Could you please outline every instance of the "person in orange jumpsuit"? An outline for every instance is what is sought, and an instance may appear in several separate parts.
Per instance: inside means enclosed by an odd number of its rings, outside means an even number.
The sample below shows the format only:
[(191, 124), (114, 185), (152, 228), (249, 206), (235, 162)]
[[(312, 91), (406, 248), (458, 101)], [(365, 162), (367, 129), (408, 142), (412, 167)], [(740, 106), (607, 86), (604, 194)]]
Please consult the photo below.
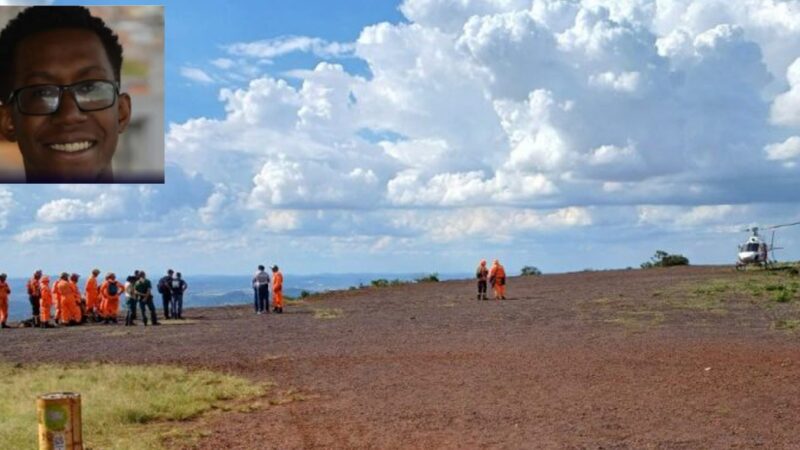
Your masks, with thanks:
[(52, 291), (52, 299), (54, 304), (55, 310), (54, 320), (56, 324), (60, 325), (62, 316), (61, 313), (62, 309), (61, 307), (62, 299), (60, 291), (56, 287), (56, 286), (60, 280), (60, 278), (53, 283), (51, 291)]
[(50, 285), (50, 280), (48, 275), (43, 275), (40, 284), (41, 291), (40, 306), (40, 310), (41, 328), (51, 328), (54, 326), (50, 322), (51, 309), (52, 305), (52, 293)]
[(60, 325), (65, 326), (77, 325), (81, 323), (80, 301), (80, 295), (77, 286), (71, 282), (67, 273), (63, 272), (58, 280), (55, 284), (54, 289), (60, 297)]
[(6, 281), (7, 276), (4, 272), (0, 276), (0, 328), (9, 328), (6, 323), (8, 316), (8, 306), (10, 293), (10, 289)]
[(101, 303), (100, 313), (105, 323), (117, 323), (117, 318), (118, 314), (120, 297), (123, 293), (125, 288), (122, 284), (117, 281), (114, 273), (108, 273), (105, 278), (105, 280), (99, 289), (102, 300)]
[(81, 323), (86, 323), (88, 315), (87, 316), (86, 300), (81, 294), (78, 282), (80, 276), (76, 273), (70, 274), (70, 283), (72, 286), (73, 291), (77, 292), (78, 301), (78, 305), (81, 317)]
[(487, 300), (487, 296), (486, 294), (487, 288), (487, 284), (488, 270), (486, 266), (486, 261), (484, 258), (480, 263), (476, 270), (476, 277), (478, 281), (478, 289), (477, 300)]
[(503, 266), (495, 259), (489, 273), (489, 280), (493, 287), (495, 300), (505, 299), (505, 294), (506, 274)]
[(86, 315), (94, 321), (98, 321), (100, 302), (99, 287), (97, 281), (97, 277), (101, 271), (97, 269), (94, 269), (91, 276), (87, 280), (84, 290), (84, 293), (86, 301)]
[(283, 301), (282, 292), (283, 276), (279, 269), (277, 265), (272, 266), (273, 278), (273, 284), (272, 288), (273, 292), (273, 311), (277, 313), (283, 313)]

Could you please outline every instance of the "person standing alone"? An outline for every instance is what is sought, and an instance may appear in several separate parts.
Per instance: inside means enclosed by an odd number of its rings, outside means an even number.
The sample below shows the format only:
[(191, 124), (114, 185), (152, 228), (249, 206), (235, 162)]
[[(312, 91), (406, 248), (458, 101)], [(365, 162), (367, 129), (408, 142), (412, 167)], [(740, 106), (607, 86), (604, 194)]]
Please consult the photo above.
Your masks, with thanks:
[(269, 312), (269, 286), (270, 278), (269, 274), (265, 272), (265, 267), (262, 265), (258, 265), (258, 270), (253, 279), (255, 312), (258, 314), (267, 313)]

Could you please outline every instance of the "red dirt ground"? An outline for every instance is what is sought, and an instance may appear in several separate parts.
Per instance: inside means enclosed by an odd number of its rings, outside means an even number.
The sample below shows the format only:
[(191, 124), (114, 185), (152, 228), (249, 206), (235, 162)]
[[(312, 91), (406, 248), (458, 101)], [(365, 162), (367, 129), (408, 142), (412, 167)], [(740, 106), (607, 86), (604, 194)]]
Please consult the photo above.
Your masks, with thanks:
[[(257, 316), (247, 306), (189, 310), (190, 324), (157, 327), (90, 326), (51, 330), (15, 329), (0, 332), (0, 360), (15, 362), (102, 361), (175, 364), (216, 369), (275, 383), (271, 403), (251, 412), (230, 412), (211, 419), (209, 435), (193, 448), (211, 449), (302, 448), (508, 448), (617, 449), (800, 448), (800, 334), (775, 328), (777, 316), (800, 320), (797, 300), (775, 307), (751, 296), (723, 292), (714, 307), (704, 303), (696, 288), (712, 282), (731, 285), (756, 275), (735, 273), (731, 268), (696, 267), (684, 268), (574, 273), (509, 279), (509, 300), (476, 302), (474, 281), (457, 281), (354, 290), (318, 295), (288, 306), (286, 314)], [(319, 318), (323, 312), (336, 317)]]

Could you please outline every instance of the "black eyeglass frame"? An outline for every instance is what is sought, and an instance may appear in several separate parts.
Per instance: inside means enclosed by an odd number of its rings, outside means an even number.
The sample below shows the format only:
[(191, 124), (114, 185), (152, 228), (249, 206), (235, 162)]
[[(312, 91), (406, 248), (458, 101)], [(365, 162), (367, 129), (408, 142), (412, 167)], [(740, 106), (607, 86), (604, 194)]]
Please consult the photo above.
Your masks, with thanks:
[[(24, 115), (35, 116), (42, 116), (51, 115), (57, 113), (60, 108), (63, 96), (65, 91), (69, 91), (72, 95), (76, 105), (81, 112), (91, 112), (104, 110), (112, 107), (115, 105), (120, 94), (120, 83), (116, 81), (100, 79), (90, 79), (81, 81), (68, 85), (46, 84), (40, 84), (25, 86), (12, 91), (8, 98), (7, 104), (13, 102), (19, 112)], [(57, 102), (53, 111), (46, 113), (30, 113), (24, 111), (19, 101), (19, 93), (24, 90), (34, 88), (40, 88), (43, 87), (56, 87), (59, 91)], [(74, 89), (79, 86), (89, 83), (95, 83), (100, 82), (112, 85), (114, 89), (114, 96), (112, 102), (107, 106), (100, 108), (91, 108), (87, 109), (82, 107), (76, 96)]]

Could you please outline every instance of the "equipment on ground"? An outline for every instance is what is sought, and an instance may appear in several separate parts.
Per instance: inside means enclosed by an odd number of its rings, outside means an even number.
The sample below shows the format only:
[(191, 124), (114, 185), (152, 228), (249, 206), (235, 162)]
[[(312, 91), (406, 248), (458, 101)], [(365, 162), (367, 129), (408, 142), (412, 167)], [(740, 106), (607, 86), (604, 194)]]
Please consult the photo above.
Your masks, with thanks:
[[(743, 270), (749, 265), (757, 265), (766, 268), (775, 261), (773, 252), (783, 247), (775, 247), (775, 231), (780, 228), (800, 225), (800, 222), (790, 223), (763, 227), (753, 226), (741, 231), (752, 233), (746, 241), (740, 245), (736, 265), (736, 270)], [(772, 230), (769, 245), (759, 234), (759, 230)], [(769, 256), (773, 255), (772, 260)]]

